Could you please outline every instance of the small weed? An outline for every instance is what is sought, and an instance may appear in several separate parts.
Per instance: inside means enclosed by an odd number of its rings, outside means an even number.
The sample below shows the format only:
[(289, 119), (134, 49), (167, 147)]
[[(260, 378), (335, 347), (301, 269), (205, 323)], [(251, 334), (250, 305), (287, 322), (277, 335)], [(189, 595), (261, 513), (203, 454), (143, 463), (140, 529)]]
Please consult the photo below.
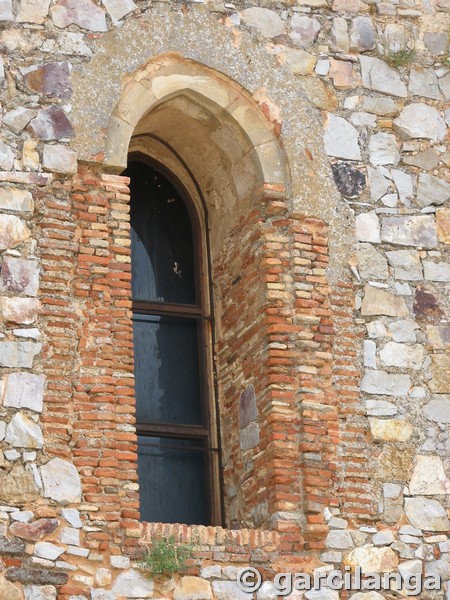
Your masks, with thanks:
[(414, 61), (416, 54), (415, 50), (407, 47), (403, 47), (397, 51), (389, 50), (386, 53), (383, 57), (385, 61), (392, 67), (396, 68), (410, 65)]
[(174, 536), (153, 541), (152, 547), (148, 549), (140, 564), (141, 569), (155, 575), (165, 574), (170, 575), (181, 570), (185, 567), (187, 559), (191, 557), (193, 549), (193, 544), (176, 544)]

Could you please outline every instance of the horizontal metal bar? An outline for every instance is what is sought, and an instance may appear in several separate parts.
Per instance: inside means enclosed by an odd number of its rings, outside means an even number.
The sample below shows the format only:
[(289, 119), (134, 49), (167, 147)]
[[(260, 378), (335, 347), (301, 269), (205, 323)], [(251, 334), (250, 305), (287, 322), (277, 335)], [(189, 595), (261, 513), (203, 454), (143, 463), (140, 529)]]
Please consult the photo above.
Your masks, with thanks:
[(199, 318), (211, 318), (208, 316), (203, 314), (202, 308), (198, 306), (181, 304), (177, 304), (156, 302), (152, 302), (132, 300), (132, 310), (139, 313), (146, 314), (174, 315), (179, 316), (188, 317), (193, 316)]
[(161, 437), (180, 438), (207, 438), (209, 433), (208, 429), (202, 426), (194, 426), (173, 424), (157, 423), (138, 423), (136, 426), (136, 430), (138, 435), (150, 436), (153, 435)]
[(167, 445), (163, 445), (152, 443), (144, 443), (139, 443), (139, 446), (148, 447), (152, 447), (162, 449), (167, 449), (188, 450), (192, 450), (211, 453), (213, 452), (217, 452), (220, 450), (217, 448), (206, 447), (188, 446), (180, 446), (171, 444)]

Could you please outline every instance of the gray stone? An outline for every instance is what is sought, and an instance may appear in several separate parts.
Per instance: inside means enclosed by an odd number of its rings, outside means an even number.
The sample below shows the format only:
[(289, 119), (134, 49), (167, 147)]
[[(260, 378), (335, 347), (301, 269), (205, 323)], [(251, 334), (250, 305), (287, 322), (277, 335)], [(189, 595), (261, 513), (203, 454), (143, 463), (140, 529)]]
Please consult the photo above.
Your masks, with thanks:
[(15, 109), (10, 111), (4, 115), (3, 119), (3, 123), (16, 135), (22, 131), (30, 121), (32, 119), (36, 116), (36, 111), (23, 107), (19, 107)]
[(30, 122), (29, 127), (34, 136), (39, 139), (44, 141), (57, 140), (65, 138), (70, 138), (74, 137), (74, 131), (64, 111), (59, 106), (51, 105), (50, 107), (40, 110), (35, 118)]
[(434, 248), (437, 244), (437, 237), (435, 217), (432, 215), (421, 215), (417, 216), (411, 216), (387, 217), (382, 219), (381, 236), (382, 241), (407, 246), (416, 246), (424, 248)]
[(0, 553), (4, 554), (15, 555), (22, 555), (25, 551), (25, 544), (22, 540), (15, 538), (9, 538), (0, 534)]
[(369, 127), (373, 128), (376, 127), (377, 121), (376, 115), (370, 113), (364, 112), (356, 112), (351, 115), (351, 120), (352, 124), (358, 127)]
[(12, 10), (12, 0), (0, 0), (0, 21), (12, 21), (14, 20), (14, 16)]
[(34, 208), (32, 196), (30, 192), (16, 188), (6, 187), (4, 188), (0, 188), (0, 209), (7, 211), (32, 212)]
[(10, 342), (0, 342), (0, 366), (15, 368), (32, 368), (34, 357), (41, 352), (42, 345), (39, 343), (30, 342), (26, 341)]
[(256, 420), (258, 416), (258, 412), (256, 404), (256, 398), (254, 386), (250, 384), (245, 389), (242, 393), (240, 397), (240, 407), (239, 420), (240, 428), (244, 428), (252, 422)]
[(50, 9), (51, 17), (55, 26), (60, 28), (64, 28), (74, 24), (86, 30), (91, 31), (105, 32), (108, 28), (106, 23), (105, 12), (91, 0), (60, 0)]
[(414, 67), (411, 69), (408, 90), (411, 95), (414, 95), (438, 100), (442, 100), (442, 95), (439, 89), (438, 79), (435, 73), (432, 69), (425, 69), (418, 67)]
[(430, 402), (423, 407), (423, 411), (426, 418), (429, 420), (439, 423), (450, 424), (450, 397), (445, 395), (435, 395)]
[(61, 543), (73, 546), (80, 546), (80, 533), (79, 529), (71, 527), (64, 527), (61, 532), (60, 539)]
[(130, 559), (127, 557), (121, 556), (111, 555), (111, 566), (112, 568), (123, 569), (128, 569), (130, 566)]
[(392, 117), (398, 115), (398, 109), (396, 103), (392, 98), (382, 97), (364, 96), (362, 106), (363, 110), (383, 117)]
[(375, 546), (383, 546), (392, 544), (395, 540), (395, 537), (392, 531), (388, 530), (384, 530), (377, 533), (373, 536), (372, 541)]
[(338, 52), (348, 52), (349, 48), (349, 44), (348, 29), (347, 20), (341, 17), (337, 17), (333, 19), (332, 26), (330, 34), (330, 47), (333, 51)]
[(409, 485), (410, 495), (438, 495), (450, 493), (450, 482), (444, 472), (443, 462), (439, 456), (431, 456), (417, 455), (416, 462)]
[(383, 61), (377, 58), (365, 56), (359, 56), (361, 65), (363, 86), (370, 90), (382, 92), (388, 95), (407, 98), (407, 90), (399, 75), (395, 70), (391, 68)]
[(388, 342), (380, 352), (380, 358), (382, 365), (402, 368), (417, 369), (421, 369), (424, 356), (424, 347), (418, 344), (407, 345), (403, 343)]
[(405, 343), (416, 343), (416, 335), (415, 330), (419, 328), (416, 322), (412, 320), (401, 320), (393, 322), (389, 326), (389, 330), (393, 338), (394, 342)]
[(258, 423), (252, 422), (247, 426), (240, 430), (240, 446), (243, 451), (245, 451), (255, 447), (259, 444), (260, 438), (260, 429)]
[(435, 500), (422, 497), (405, 498), (405, 509), (406, 515), (413, 526), (426, 531), (446, 531), (450, 529), (450, 523), (445, 510), (441, 504)]
[(113, 22), (117, 22), (118, 21), (137, 8), (136, 4), (131, 0), (102, 0), (103, 7), (105, 7)]
[[(304, 597), (308, 600), (339, 600), (339, 594), (337, 591), (324, 587), (320, 589), (312, 589), (304, 593)], [(301, 598), (301, 596), (298, 597)]]
[(408, 203), (409, 200), (413, 198), (414, 194), (414, 189), (412, 177), (410, 174), (400, 170), (392, 169), (391, 174), (396, 187), (401, 203)]
[(37, 449), (42, 448), (43, 444), (43, 438), (41, 428), (31, 419), (21, 413), (16, 413), (6, 429), (5, 441), (13, 447)]
[(376, 349), (376, 345), (374, 341), (370, 340), (364, 340), (364, 366), (370, 368), (377, 369)]
[(375, 166), (382, 165), (396, 165), (400, 159), (400, 155), (398, 150), (397, 141), (394, 135), (387, 133), (381, 132), (371, 136), (369, 143), (370, 162)]
[(370, 399), (366, 401), (366, 412), (368, 416), (393, 416), (397, 414), (398, 410), (396, 406), (392, 403), (387, 401), (381, 400), (370, 400)]
[(391, 186), (391, 181), (382, 174), (379, 169), (374, 168), (369, 165), (367, 167), (367, 171), (371, 198), (376, 201), (382, 198), (388, 191)]
[(425, 279), (431, 281), (446, 282), (450, 282), (450, 263), (435, 263), (431, 261), (423, 261)]
[(259, 590), (257, 591), (256, 600), (277, 600), (279, 597), (278, 592), (273, 583), (269, 581), (264, 581)]
[(434, 176), (422, 172), (419, 176), (417, 195), (417, 200), (422, 207), (432, 205), (441, 205), (450, 199), (450, 184), (444, 180)]
[(61, 32), (57, 39), (48, 39), (44, 41), (40, 48), (44, 52), (48, 52), (56, 54), (83, 56), (93, 56), (91, 51), (84, 41), (84, 37), (82, 33), (66, 32)]
[(310, 48), (316, 40), (321, 28), (320, 22), (316, 19), (294, 13), (290, 23), (292, 29), (291, 38), (294, 44), (303, 48), (306, 49)]
[(444, 97), (444, 98), (447, 102), (450, 101), (450, 73), (439, 79), (439, 87)]
[(358, 16), (351, 20), (350, 31), (350, 51), (362, 52), (373, 49), (375, 42), (375, 31), (371, 17)]
[[(91, 600), (117, 600), (117, 597), (113, 592), (101, 589), (91, 589)], [(80, 596), (80, 600), (85, 600), (85, 598)], [(72, 600), (72, 597), (70, 597), (69, 600)], [(78, 599), (78, 597), (75, 598)]]
[(331, 549), (340, 550), (352, 549), (354, 547), (354, 543), (350, 532), (345, 530), (330, 530), (325, 541), (326, 547)]
[(33, 512), (29, 511), (18, 511), (10, 514), (11, 520), (25, 523), (29, 522), (33, 517), (34, 516)]
[(280, 17), (275, 11), (260, 7), (252, 7), (246, 9), (241, 12), (241, 16), (244, 24), (249, 27), (256, 29), (264, 38), (272, 38), (282, 34), (285, 26), (284, 23)]
[(3, 297), (0, 302), (0, 311), (4, 321), (8, 323), (27, 324), (33, 324), (37, 318), (40, 305), (39, 301), (35, 298), (21, 298), (13, 297), (15, 298)]
[(42, 337), (40, 331), (36, 328), (25, 328), (21, 329), (13, 329), (13, 334), (17, 337), (24, 338), (28, 338), (32, 339), (36, 341), (40, 341)]
[(254, 594), (246, 593), (240, 590), (235, 581), (212, 581), (212, 587), (215, 600), (251, 600)]
[(387, 333), (383, 320), (377, 320), (366, 323), (366, 327), (369, 338), (374, 339), (379, 339), (387, 337)]
[(59, 547), (49, 542), (38, 542), (35, 546), (34, 553), (36, 556), (50, 560), (56, 560), (60, 555), (64, 553), (64, 548)]
[(450, 578), (450, 566), (448, 560), (438, 560), (432, 561), (425, 563), (425, 575), (430, 575), (439, 576), (442, 581), (448, 581)]
[(60, 586), (66, 584), (68, 580), (68, 575), (64, 572), (53, 570), (29, 568), (21, 568), (11, 567), (6, 570), (6, 578), (11, 581), (16, 581), (25, 584), (29, 584), (44, 585), (48, 584)]
[(131, 570), (120, 574), (117, 578), (111, 590), (117, 596), (124, 596), (128, 598), (153, 598), (154, 581), (145, 578), (138, 572), (134, 570)]
[(359, 241), (364, 242), (378, 243), (381, 241), (380, 232), (380, 225), (378, 217), (374, 211), (370, 211), (370, 212), (357, 215), (355, 219), (356, 231), (356, 236)]
[(403, 317), (409, 315), (409, 311), (404, 299), (385, 290), (368, 285), (366, 285), (360, 313), (364, 316), (377, 315), (383, 315)]
[(388, 276), (388, 268), (386, 258), (374, 248), (371, 244), (365, 243), (359, 243), (357, 250), (357, 257), (359, 273), (363, 279), (380, 279), (385, 280)]
[(361, 194), (365, 185), (365, 176), (361, 171), (349, 164), (341, 162), (338, 162), (331, 165), (334, 180), (339, 191), (345, 198), (358, 198)]
[(450, 326), (439, 326), (427, 325), (427, 336), (429, 345), (434, 349), (450, 349)]
[(394, 130), (398, 132), (403, 139), (407, 140), (411, 138), (422, 138), (437, 141), (441, 140), (446, 136), (447, 130), (445, 123), (436, 108), (422, 103), (411, 103), (405, 107), (397, 118), (393, 122)]
[(398, 569), (399, 573), (405, 578), (409, 575), (413, 574), (422, 575), (422, 560), (409, 560), (399, 564)]
[(39, 285), (39, 266), (37, 261), (27, 260), (9, 256), (5, 256), (3, 262), (1, 269), (0, 284), (0, 291), (8, 290), (14, 293), (23, 293), (29, 296), (36, 296)]
[(38, 586), (31, 585), (24, 588), (25, 594), (25, 600), (57, 600), (57, 592), (56, 588), (52, 585)]
[(59, 458), (54, 458), (40, 468), (44, 492), (44, 496), (60, 502), (75, 503), (81, 501), (81, 483), (79, 475), (74, 465)]
[(6, 375), (4, 383), (4, 389), (3, 406), (8, 407), (12, 407), (18, 409), (26, 408), (38, 412), (42, 412), (43, 406), (43, 399), (45, 379), (45, 375), (37, 375), (26, 372), (17, 372)]
[[(74, 528), (78, 529), (82, 527), (82, 523), (79, 511), (75, 509), (71, 508), (64, 508), (61, 512), (64, 519)], [(123, 567), (116, 567), (119, 568), (125, 568)], [(112, 559), (114, 557), (111, 557), (111, 561)], [(129, 558), (128, 563), (129, 565)]]
[(347, 121), (328, 112), (325, 123), (324, 143), (325, 151), (329, 156), (333, 156), (339, 158), (353, 160), (361, 160), (361, 155), (358, 140), (358, 131)]
[(23, 22), (41, 24), (43, 23), (48, 14), (50, 0), (20, 0), (17, 17), (17, 22)]
[(44, 169), (50, 171), (62, 173), (77, 173), (77, 153), (69, 148), (61, 144), (51, 145), (45, 144), (43, 150), (42, 164)]
[(448, 34), (445, 32), (425, 32), (423, 36), (423, 40), (425, 45), (430, 53), (435, 56), (441, 54), (445, 54), (448, 50)]
[(397, 251), (388, 251), (386, 254), (389, 264), (394, 267), (395, 274), (395, 278), (401, 280), (414, 281), (423, 279), (422, 269), (419, 255), (416, 250), (399, 250)]
[(10, 146), (6, 144), (0, 139), (0, 169), (7, 171), (11, 170), (14, 162), (14, 153)]
[(437, 167), (440, 161), (440, 155), (432, 148), (430, 148), (416, 155), (406, 156), (401, 159), (404, 164), (415, 166), (419, 168), (427, 171), (433, 169)]
[(328, 525), (330, 529), (337, 529), (342, 530), (346, 529), (348, 525), (348, 521), (344, 519), (337, 517), (331, 517), (329, 521), (328, 520)]
[(202, 567), (200, 570), (200, 577), (203, 579), (208, 579), (206, 580), (215, 579), (220, 579), (222, 574), (222, 569), (220, 565), (209, 565), (211, 566)]
[(393, 374), (378, 370), (366, 370), (361, 383), (361, 391), (371, 394), (394, 396), (405, 396), (407, 393), (411, 385), (411, 381), (409, 375), (399, 374)]

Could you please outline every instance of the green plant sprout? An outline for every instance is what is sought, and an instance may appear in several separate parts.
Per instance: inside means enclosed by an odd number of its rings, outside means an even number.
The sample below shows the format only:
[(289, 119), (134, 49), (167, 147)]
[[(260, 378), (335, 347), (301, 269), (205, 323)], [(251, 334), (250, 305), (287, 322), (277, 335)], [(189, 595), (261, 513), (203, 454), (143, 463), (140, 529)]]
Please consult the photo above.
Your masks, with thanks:
[(176, 544), (174, 536), (167, 538), (163, 538), (159, 540), (155, 540), (145, 554), (140, 565), (142, 570), (147, 571), (153, 575), (159, 575), (163, 574), (170, 575), (183, 569), (186, 565), (187, 559), (191, 557), (193, 549), (193, 544)]

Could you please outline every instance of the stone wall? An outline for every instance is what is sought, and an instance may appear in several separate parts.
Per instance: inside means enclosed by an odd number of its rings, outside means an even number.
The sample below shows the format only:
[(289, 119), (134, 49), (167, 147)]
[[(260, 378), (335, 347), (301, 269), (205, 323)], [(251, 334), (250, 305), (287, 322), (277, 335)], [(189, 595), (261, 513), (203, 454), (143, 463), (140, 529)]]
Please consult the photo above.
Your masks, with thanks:
[[(447, 0), (422, 1), (304, 0), (293, 3), (154, 2), (146, 0), (1, 0), (0, 5), (0, 100), (1, 104), (0, 177), (1, 406), (0, 411), (0, 600), (156, 598), (180, 600), (276, 597), (268, 582), (257, 595), (244, 595), (235, 587), (236, 567), (253, 563), (269, 578), (277, 571), (309, 571), (360, 565), (365, 572), (440, 573), (445, 587), (435, 595), (423, 592), (420, 598), (450, 598), (450, 462), (448, 458), (450, 411), (450, 255), (449, 49), (450, 7)], [(127, 182), (118, 163), (108, 162), (108, 152), (125, 144), (136, 124), (131, 119), (147, 95), (159, 93), (144, 78), (171, 53), (208, 67), (230, 85), (230, 98), (242, 88), (283, 151), (279, 154), (247, 135), (254, 125), (250, 114), (239, 122), (246, 157), (258, 152), (290, 179), (285, 185), (243, 189), (234, 206), (225, 206), (233, 195), (220, 180), (203, 191), (217, 222), (232, 223), (215, 249), (213, 273), (221, 303), (214, 307), (221, 325), (216, 346), (220, 415), (223, 425), (226, 528), (140, 523), (134, 421)], [(139, 557), (154, 538), (171, 536), (196, 544), (186, 572), (169, 581), (147, 579), (138, 570)], [(309, 600), (348, 597), (331, 590), (303, 595)], [(248, 401), (254, 402), (257, 416), (247, 421), (238, 410)], [(235, 177), (246, 179), (251, 160)], [(390, 597), (371, 593), (353, 600)], [(125, 96), (128, 108), (114, 111)]]

